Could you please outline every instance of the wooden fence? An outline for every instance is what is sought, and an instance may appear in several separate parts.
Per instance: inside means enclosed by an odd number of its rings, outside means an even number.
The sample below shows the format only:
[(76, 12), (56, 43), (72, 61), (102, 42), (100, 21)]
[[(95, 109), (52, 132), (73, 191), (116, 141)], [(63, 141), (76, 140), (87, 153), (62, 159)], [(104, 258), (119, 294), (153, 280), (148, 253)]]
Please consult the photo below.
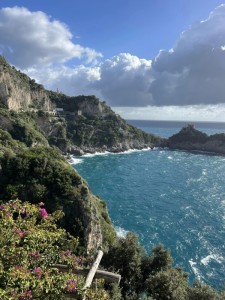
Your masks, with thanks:
[[(93, 279), (103, 279), (107, 282), (110, 282), (119, 284), (121, 279), (121, 275), (109, 272), (108, 271), (98, 270), (98, 267), (102, 258), (103, 254), (104, 253), (100, 250), (99, 249), (97, 256), (90, 269), (75, 269), (72, 271), (74, 274), (86, 276), (86, 279), (85, 284), (83, 288), (84, 292), (84, 295), (83, 300), (85, 300), (85, 294), (86, 290), (90, 287), (93, 281)], [(68, 272), (69, 268), (68, 266), (59, 264), (52, 265), (53, 268), (57, 268), (60, 272)], [(66, 294), (67, 297), (70, 298), (76, 299), (76, 295), (70, 294)]]

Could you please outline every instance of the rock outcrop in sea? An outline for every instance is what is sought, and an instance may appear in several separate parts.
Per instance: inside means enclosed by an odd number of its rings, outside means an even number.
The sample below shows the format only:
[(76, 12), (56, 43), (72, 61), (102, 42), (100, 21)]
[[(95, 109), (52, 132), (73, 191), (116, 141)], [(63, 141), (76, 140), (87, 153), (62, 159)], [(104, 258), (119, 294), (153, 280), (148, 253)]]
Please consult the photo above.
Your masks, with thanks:
[(220, 154), (225, 154), (225, 133), (210, 135), (208, 135), (196, 129), (195, 128), (193, 124), (190, 124), (186, 127), (182, 128), (180, 132), (170, 137), (167, 142), (167, 146), (171, 149), (175, 149), (191, 151), (199, 151)]

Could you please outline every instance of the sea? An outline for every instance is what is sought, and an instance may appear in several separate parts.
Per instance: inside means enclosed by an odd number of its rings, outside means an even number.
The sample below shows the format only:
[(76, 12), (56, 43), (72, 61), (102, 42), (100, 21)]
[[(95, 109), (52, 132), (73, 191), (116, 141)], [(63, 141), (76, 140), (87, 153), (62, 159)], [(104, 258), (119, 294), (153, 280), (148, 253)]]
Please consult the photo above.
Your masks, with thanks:
[[(189, 273), (189, 281), (199, 280), (216, 288), (221, 288), (225, 282), (225, 156), (181, 151), (174, 151), (156, 148), (157, 149), (133, 150), (118, 154), (106, 153), (88, 154), (81, 157), (74, 157), (73, 164), (74, 168), (85, 178), (94, 194), (98, 195), (107, 202), (109, 213), (118, 235), (124, 237), (129, 230), (138, 235), (141, 243), (149, 254), (154, 246), (160, 243), (170, 249), (175, 265), (182, 267), (184, 271)], [(187, 125), (187, 122), (154, 121), (146, 121), (128, 120), (127, 122), (147, 132), (163, 137), (168, 137), (180, 131), (182, 127)], [(225, 133), (225, 123), (191, 122), (196, 128), (208, 134)]]

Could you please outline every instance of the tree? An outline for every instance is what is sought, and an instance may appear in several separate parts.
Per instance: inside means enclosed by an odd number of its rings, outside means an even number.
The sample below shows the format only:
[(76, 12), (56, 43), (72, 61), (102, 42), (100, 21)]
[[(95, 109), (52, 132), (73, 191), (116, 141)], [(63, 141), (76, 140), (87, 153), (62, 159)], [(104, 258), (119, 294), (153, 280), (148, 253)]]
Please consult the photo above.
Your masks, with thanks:
[(147, 288), (147, 290), (153, 298), (153, 299), (158, 300), (184, 300), (186, 299), (187, 291), (187, 274), (183, 272), (180, 268), (169, 268), (169, 269), (162, 271), (160, 271), (153, 275), (149, 277), (146, 282)]

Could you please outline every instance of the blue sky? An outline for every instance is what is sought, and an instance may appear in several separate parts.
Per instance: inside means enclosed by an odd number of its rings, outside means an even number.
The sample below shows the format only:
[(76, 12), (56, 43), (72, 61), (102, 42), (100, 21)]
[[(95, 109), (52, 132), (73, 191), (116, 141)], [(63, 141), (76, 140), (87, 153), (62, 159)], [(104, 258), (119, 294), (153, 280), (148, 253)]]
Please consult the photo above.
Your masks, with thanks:
[(213, 0), (117, 0), (113, 1), (93, 0), (56, 0), (20, 0), (16, 1), (0, 0), (0, 51), (8, 60), (12, 64), (50, 89), (60, 89), (65, 93), (70, 95), (85, 94), (95, 94), (110, 105), (125, 118), (148, 119), (160, 119), (224, 121), (225, 105), (224, 93), (225, 65), (225, 7), (220, 5), (224, 2)]

